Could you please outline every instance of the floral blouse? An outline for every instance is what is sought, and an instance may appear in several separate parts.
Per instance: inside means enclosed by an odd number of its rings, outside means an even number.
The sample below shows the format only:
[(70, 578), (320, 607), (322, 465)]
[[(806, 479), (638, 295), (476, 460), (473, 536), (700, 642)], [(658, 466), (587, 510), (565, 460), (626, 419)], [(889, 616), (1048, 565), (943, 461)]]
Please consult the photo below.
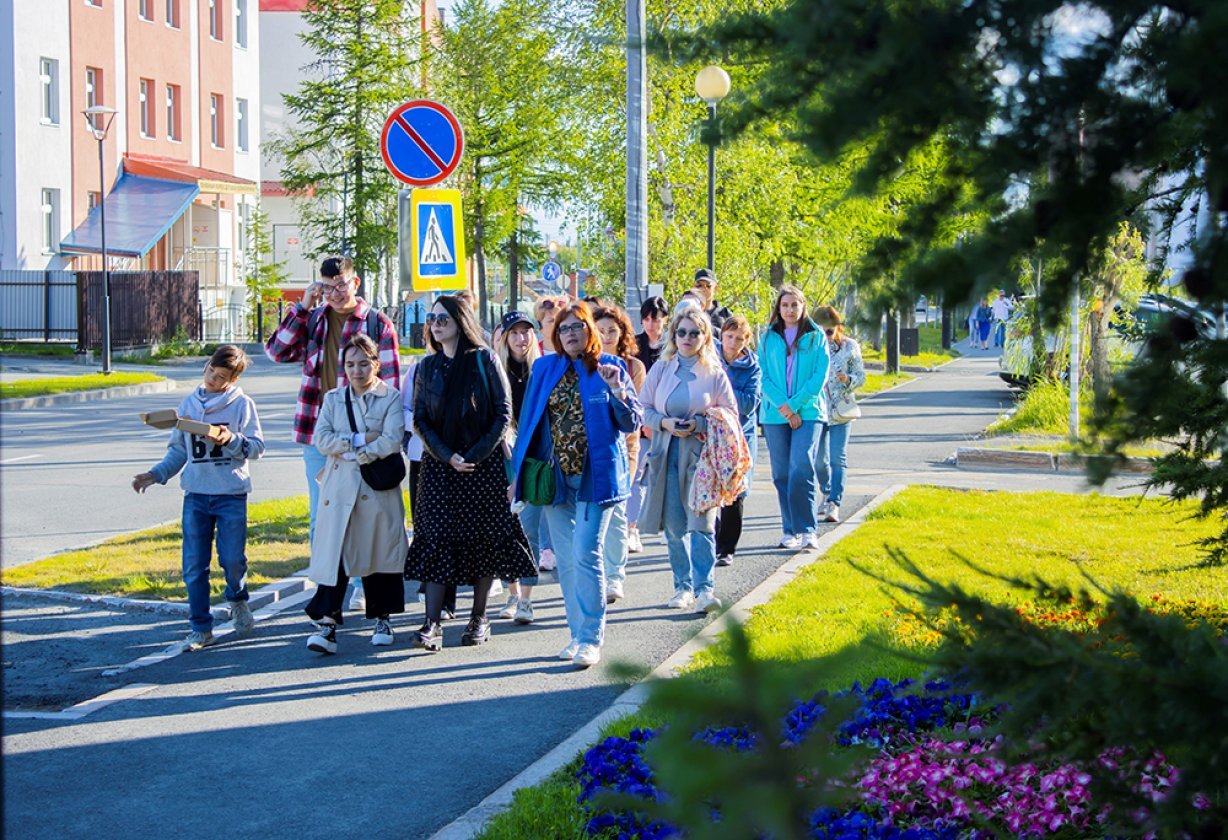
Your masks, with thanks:
[(587, 440), (578, 377), (573, 367), (569, 367), (548, 398), (547, 407), (555, 456), (564, 475), (571, 476), (582, 474), (587, 446)]

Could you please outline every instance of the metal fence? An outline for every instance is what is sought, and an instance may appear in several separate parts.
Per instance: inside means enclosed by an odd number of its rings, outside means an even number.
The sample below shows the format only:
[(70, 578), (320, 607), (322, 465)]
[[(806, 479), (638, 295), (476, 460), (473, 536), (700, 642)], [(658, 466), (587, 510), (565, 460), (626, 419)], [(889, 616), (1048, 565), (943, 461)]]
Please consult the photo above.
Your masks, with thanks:
[(2, 270), (0, 274), (0, 340), (76, 340), (78, 333), (77, 283), (72, 271), (46, 270)]

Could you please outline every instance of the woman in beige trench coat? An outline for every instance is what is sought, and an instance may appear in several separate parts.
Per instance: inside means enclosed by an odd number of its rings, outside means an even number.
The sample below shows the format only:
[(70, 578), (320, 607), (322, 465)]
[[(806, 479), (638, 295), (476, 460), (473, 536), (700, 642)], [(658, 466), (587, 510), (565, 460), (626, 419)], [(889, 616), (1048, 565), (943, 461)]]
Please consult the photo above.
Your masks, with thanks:
[(366, 598), (366, 617), (374, 620), (373, 645), (392, 645), (391, 614), (404, 612), (403, 572), (408, 545), (401, 486), (379, 492), (362, 479), (360, 465), (389, 456), (400, 457), (404, 423), (401, 393), (379, 379), (378, 347), (366, 334), (352, 337), (340, 353), (347, 384), (325, 394), (313, 442), (328, 459), (320, 477), (320, 497), (308, 575), (319, 586), (305, 610), (317, 627), (308, 640), (308, 649), (332, 655), (337, 650), (336, 627), (342, 623), (342, 610), (349, 577), (362, 577)]

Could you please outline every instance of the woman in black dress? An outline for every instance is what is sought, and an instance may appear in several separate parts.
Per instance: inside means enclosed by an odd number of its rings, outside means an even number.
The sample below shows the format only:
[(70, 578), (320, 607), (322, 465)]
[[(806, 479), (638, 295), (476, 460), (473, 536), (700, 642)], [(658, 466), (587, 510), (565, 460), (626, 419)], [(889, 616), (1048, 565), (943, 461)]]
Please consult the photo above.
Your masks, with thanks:
[(447, 296), (438, 298), (426, 320), (438, 351), (418, 363), (414, 388), (414, 432), (419, 435), (425, 448), (416, 503), (415, 533), (406, 564), (406, 577), (426, 583), (426, 621), (418, 632), (417, 645), (436, 652), (444, 646), (440, 618), (447, 585), (473, 585), (473, 608), (461, 640), (466, 646), (487, 642), (491, 629), (485, 611), (493, 578), (515, 579), (538, 574), (518, 519), (509, 509), (506, 494), (507, 482), (500, 443), (511, 418), (510, 394), (498, 363), (485, 345), (473, 311), (465, 301)]

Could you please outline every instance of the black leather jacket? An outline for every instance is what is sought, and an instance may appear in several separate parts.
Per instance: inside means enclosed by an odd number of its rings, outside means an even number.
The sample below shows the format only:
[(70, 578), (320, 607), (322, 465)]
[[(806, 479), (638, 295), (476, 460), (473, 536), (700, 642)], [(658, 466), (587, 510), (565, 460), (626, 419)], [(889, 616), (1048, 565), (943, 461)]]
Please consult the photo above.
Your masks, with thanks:
[(428, 356), (418, 363), (415, 374), (413, 423), (415, 434), (419, 435), (427, 452), (441, 462), (448, 462), (454, 453), (459, 452), (467, 463), (480, 463), (497, 450), (511, 420), (512, 412), (509, 388), (498, 362), (487, 348), (476, 351), (482, 355), (480, 367), (485, 371), (485, 381), (479, 376), (469, 392), (479, 400), (489, 400), (493, 407), (494, 422), (476, 440), (467, 440), (455, 449), (445, 443), (440, 433), (444, 416), (443, 407), (446, 357), (441, 353)]

